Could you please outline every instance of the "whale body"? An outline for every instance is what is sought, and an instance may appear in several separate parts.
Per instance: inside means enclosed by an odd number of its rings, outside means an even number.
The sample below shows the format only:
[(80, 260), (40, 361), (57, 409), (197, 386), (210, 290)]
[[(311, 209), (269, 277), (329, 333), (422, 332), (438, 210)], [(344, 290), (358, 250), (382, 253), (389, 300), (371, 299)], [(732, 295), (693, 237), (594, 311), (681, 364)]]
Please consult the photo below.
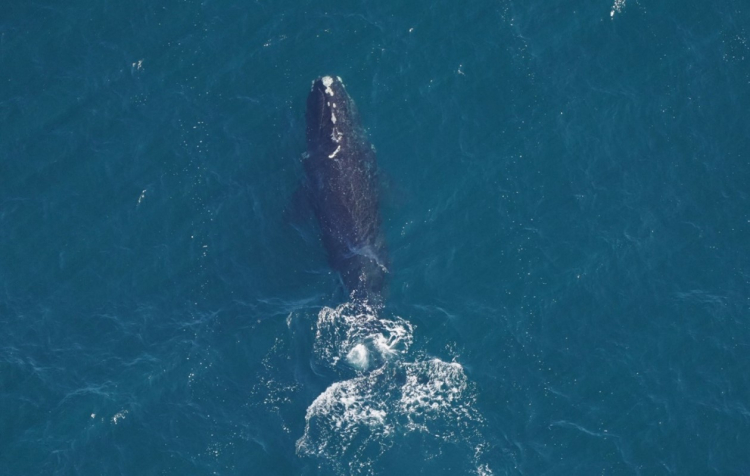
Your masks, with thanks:
[(340, 274), (342, 281), (352, 298), (363, 299), (379, 298), (385, 285), (387, 271), (387, 250), (381, 228), (377, 163), (374, 149), (368, 140), (360, 124), (355, 105), (338, 76), (324, 76), (313, 81), (307, 100), (306, 117), (307, 152), (302, 156), (306, 178), (306, 190), (320, 229), (321, 237), (331, 268)]

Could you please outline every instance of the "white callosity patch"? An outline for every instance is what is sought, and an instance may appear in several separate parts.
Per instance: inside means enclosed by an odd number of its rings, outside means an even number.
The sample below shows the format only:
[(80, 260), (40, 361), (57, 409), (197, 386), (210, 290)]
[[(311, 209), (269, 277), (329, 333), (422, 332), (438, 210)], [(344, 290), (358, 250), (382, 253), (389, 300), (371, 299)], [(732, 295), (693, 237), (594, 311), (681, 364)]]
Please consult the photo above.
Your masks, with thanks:
[(339, 131), (337, 127), (334, 127), (331, 134), (331, 138), (334, 142), (339, 143), (340, 143), (342, 138), (343, 138), (343, 134)]
[[(333, 124), (336, 124), (337, 119), (336, 118), (335, 114), (332, 110), (331, 112), (331, 120)], [(333, 103), (327, 102), (327, 106), (329, 107), (336, 108), (336, 103)]]
[[(336, 108), (336, 103), (328, 103), (329, 107), (331, 107), (331, 120), (334, 125), (331, 134), (331, 140), (336, 143), (339, 144), (341, 143), (341, 139), (343, 138), (343, 134), (336, 126), (337, 118), (334, 112), (333, 113), (333, 108)], [(337, 155), (341, 148), (341, 146), (339, 145), (336, 149), (333, 153), (329, 155), (329, 158), (333, 158)]]
[(340, 150), (341, 148), (340, 144), (334, 151), (334, 152), (327, 157), (331, 158), (331, 159), (335, 157)]
[(332, 88), (331, 87), (333, 83), (333, 79), (329, 76), (324, 76), (322, 79), (322, 83), (325, 88), (325, 92), (331, 96), (335, 96)]

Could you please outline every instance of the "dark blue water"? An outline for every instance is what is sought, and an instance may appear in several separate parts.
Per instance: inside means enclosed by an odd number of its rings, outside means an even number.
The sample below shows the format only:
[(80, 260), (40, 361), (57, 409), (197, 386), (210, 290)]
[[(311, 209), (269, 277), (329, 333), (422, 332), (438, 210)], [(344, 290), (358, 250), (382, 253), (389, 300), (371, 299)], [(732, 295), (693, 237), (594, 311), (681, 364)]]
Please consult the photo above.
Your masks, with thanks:
[[(0, 473), (11, 475), (326, 475), (335, 474), (750, 475), (750, 12), (745, 1), (643, 1), (360, 2), (82, 1), (4, 2), (0, 21)], [(386, 304), (374, 309), (348, 304), (338, 277), (331, 273), (313, 221), (299, 217), (291, 203), (302, 176), (305, 98), (311, 81), (322, 74), (339, 74), (356, 102), (383, 171), (383, 224), (392, 259)], [(381, 349), (378, 362), (364, 369), (353, 366), (350, 351), (362, 341)]]

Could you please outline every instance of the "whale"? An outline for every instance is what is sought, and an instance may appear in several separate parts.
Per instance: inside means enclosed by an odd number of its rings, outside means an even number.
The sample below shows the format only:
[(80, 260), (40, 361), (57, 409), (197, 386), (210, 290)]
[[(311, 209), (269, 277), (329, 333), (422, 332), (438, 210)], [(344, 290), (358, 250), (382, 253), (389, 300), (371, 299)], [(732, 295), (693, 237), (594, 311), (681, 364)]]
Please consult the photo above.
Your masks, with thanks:
[(340, 277), (342, 283), (352, 299), (376, 301), (382, 297), (388, 273), (388, 253), (381, 224), (378, 169), (375, 150), (362, 127), (357, 110), (340, 77), (334, 76), (323, 76), (314, 80), (307, 98), (306, 111), (306, 150), (302, 160), (305, 173), (305, 191), (320, 230), (321, 239), (330, 266)]

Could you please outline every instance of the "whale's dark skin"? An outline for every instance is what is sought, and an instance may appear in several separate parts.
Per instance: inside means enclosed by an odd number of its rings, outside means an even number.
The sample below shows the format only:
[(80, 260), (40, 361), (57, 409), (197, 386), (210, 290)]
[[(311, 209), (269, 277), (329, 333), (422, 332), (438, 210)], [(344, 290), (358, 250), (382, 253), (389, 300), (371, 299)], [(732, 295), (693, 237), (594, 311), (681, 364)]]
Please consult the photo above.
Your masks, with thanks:
[(303, 160), (307, 183), (307, 194), (317, 219), (330, 266), (339, 273), (344, 285), (354, 299), (379, 300), (386, 282), (387, 268), (387, 251), (381, 228), (378, 179), (375, 152), (362, 130), (354, 104), (339, 77), (325, 76), (314, 81), (307, 100), (306, 121), (307, 151)]

